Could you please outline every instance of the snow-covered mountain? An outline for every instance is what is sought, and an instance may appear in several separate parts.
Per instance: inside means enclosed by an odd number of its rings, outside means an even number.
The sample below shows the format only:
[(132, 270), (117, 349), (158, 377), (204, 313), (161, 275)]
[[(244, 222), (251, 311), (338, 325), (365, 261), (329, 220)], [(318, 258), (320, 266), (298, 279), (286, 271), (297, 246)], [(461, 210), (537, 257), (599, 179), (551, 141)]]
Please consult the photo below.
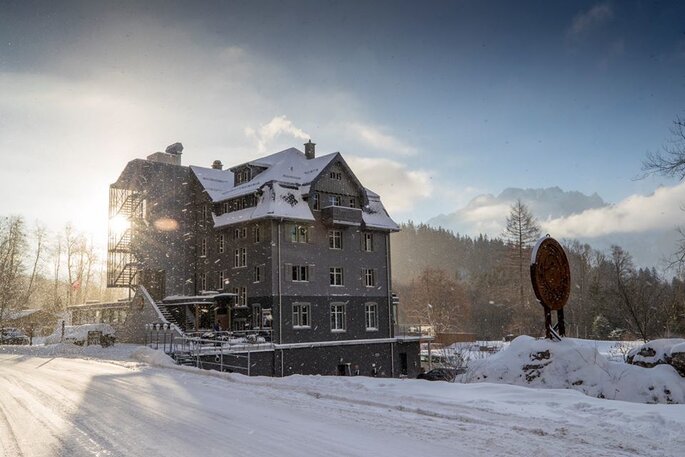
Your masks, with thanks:
[[(426, 221), (429, 225), (446, 228), (459, 233), (473, 236), (482, 233), (495, 237), (501, 235), (512, 204), (518, 199), (525, 203), (541, 224), (543, 232), (561, 239), (572, 238), (588, 243), (593, 247), (600, 250), (606, 250), (613, 244), (620, 245), (631, 253), (638, 266), (664, 266), (664, 260), (674, 252), (679, 237), (674, 224), (660, 223), (648, 224), (644, 227), (632, 227), (635, 223), (634, 213), (642, 211), (631, 203), (637, 200), (632, 196), (615, 205), (608, 204), (596, 193), (589, 195), (576, 191), (566, 191), (556, 187), (532, 189), (507, 188), (498, 195), (484, 194), (476, 196), (466, 206), (448, 214), (442, 214)], [(576, 232), (579, 224), (576, 219), (581, 219), (594, 225), (592, 232), (588, 230), (586, 235), (578, 234), (569, 235), (563, 230), (570, 227), (573, 221)], [(661, 208), (660, 195), (658, 191), (649, 196), (643, 197), (643, 207)], [(679, 198), (677, 193), (672, 200), (665, 203), (670, 212), (679, 213), (677, 202)], [(596, 230), (598, 224), (607, 230)], [(645, 213), (644, 218), (655, 218)]]
[(504, 189), (499, 195), (482, 194), (474, 198), (464, 207), (450, 214), (442, 214), (427, 221), (428, 225), (439, 226), (464, 234), (471, 234), (486, 233), (493, 236), (499, 235), (503, 231), (505, 219), (509, 212), (511, 206), (518, 198), (523, 201), (540, 221), (581, 213), (586, 210), (604, 207), (609, 205), (596, 193), (587, 195), (577, 191), (565, 191), (557, 187), (531, 189), (509, 188)]

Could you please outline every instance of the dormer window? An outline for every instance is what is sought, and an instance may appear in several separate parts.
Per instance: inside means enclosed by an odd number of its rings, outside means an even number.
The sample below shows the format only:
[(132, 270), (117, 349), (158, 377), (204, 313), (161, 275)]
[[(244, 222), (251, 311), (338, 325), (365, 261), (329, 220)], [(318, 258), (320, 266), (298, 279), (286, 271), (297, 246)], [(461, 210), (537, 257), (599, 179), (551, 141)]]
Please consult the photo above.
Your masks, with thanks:
[(251, 174), (250, 169), (247, 167), (235, 172), (235, 184), (236, 186), (249, 181), (251, 178)]

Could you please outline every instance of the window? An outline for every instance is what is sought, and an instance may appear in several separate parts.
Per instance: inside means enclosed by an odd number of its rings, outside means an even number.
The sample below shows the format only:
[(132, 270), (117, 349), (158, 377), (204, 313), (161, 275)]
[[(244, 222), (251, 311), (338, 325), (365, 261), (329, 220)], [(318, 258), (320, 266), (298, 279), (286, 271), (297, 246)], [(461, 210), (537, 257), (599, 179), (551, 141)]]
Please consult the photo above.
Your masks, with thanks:
[(229, 211), (229, 202), (227, 201), (222, 203), (222, 213), (228, 213)]
[(253, 304), (252, 307), (252, 327), (253, 329), (257, 329), (261, 327), (261, 305), (259, 304)]
[(208, 217), (208, 206), (207, 204), (203, 204), (201, 210), (201, 217), (203, 221), (207, 219)]
[(314, 210), (320, 210), (320, 196), (318, 192), (314, 192), (312, 195), (312, 206)]
[(293, 328), (310, 328), (310, 318), (309, 320), (310, 312), (310, 305), (305, 303), (293, 303)]
[(309, 239), (309, 231), (307, 226), (291, 225), (290, 236), (291, 242), (302, 243), (308, 243)]
[(235, 176), (236, 185), (237, 185), (241, 184), (250, 180), (250, 172), (249, 168), (245, 168), (235, 173), (237, 174)]
[(200, 256), (206, 256), (207, 254), (207, 242), (206, 238), (202, 238), (201, 240), (200, 249)]
[(271, 309), (263, 309), (262, 312), (262, 327), (265, 328), (271, 328), (272, 326), (272, 313)]
[(220, 253), (224, 253), (225, 243), (225, 238), (224, 234), (220, 234), (218, 240), (218, 252)]
[(335, 172), (331, 171), (328, 176), (332, 179), (341, 180), (342, 178), (342, 174), (339, 172)]
[(309, 266), (297, 266), (293, 265), (292, 268), (292, 281), (297, 282), (304, 282), (309, 281)]
[(329, 238), (329, 248), (332, 249), (338, 249), (338, 250), (342, 249), (342, 231), (338, 230), (331, 230), (328, 232)]
[(261, 282), (262, 274), (262, 267), (260, 266), (255, 266), (254, 269), (254, 282), (259, 283), (257, 282)]
[(356, 208), (357, 206), (356, 201), (356, 197), (350, 197), (349, 203), (349, 207), (352, 208)]
[(365, 303), (365, 320), (366, 330), (369, 331), (378, 330), (378, 322), (377, 303)]
[(330, 270), (330, 285), (335, 286), (342, 286), (343, 284), (343, 271), (342, 267), (331, 267)]
[(235, 287), (234, 289), (233, 287), (233, 292), (237, 295), (236, 300), (236, 307), (246, 307), (247, 305), (247, 288), (245, 287)]
[(373, 233), (364, 233), (363, 238), (363, 250), (367, 252), (371, 252), (374, 250), (373, 247), (373, 242), (374, 240)]
[(217, 290), (223, 290), (223, 289), (225, 285), (225, 270), (224, 272), (223, 270), (218, 272), (218, 279), (217, 286)]
[(337, 195), (330, 195), (329, 198), (329, 205), (332, 206), (341, 206), (341, 196)]
[(206, 290), (207, 288), (206, 273), (201, 273), (199, 276), (199, 286), (200, 290)]
[(261, 240), (260, 227), (259, 225), (255, 225), (253, 229), (253, 233), (254, 241), (255, 243), (259, 243)]
[(375, 270), (371, 269), (363, 269), (364, 285), (367, 287), (372, 287), (376, 286), (376, 277)]
[(246, 248), (239, 248), (234, 251), (234, 267), (246, 267), (247, 264), (246, 259), (247, 252)]
[(345, 304), (340, 303), (338, 304), (331, 304), (331, 331), (336, 332), (341, 332), (346, 330), (346, 317)]
[(243, 239), (247, 238), (247, 228), (245, 227), (241, 227), (243, 228), (238, 228), (234, 229), (234, 239)]

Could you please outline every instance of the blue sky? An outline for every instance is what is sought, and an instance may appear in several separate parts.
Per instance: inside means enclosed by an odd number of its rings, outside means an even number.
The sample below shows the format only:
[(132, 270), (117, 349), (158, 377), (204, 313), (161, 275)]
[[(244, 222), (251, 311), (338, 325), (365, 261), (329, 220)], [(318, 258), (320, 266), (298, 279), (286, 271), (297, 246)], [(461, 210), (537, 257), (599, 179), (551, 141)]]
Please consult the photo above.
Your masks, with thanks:
[[(597, 194), (613, 204), (677, 183), (661, 178), (636, 179), (643, 156), (668, 141), (671, 121), (685, 109), (685, 5), (681, 2), (460, 2), (243, 2), (130, 2), (3, 2), (0, 28), (0, 142), (3, 158), (0, 180), (1, 201), (0, 214), (20, 213), (58, 227), (67, 220), (100, 234), (106, 226), (107, 185), (114, 181), (126, 162), (181, 140), (186, 147), (184, 162), (208, 166), (216, 157), (230, 165), (314, 139), (321, 153), (342, 151), (365, 184), (381, 194), (395, 219), (420, 221), (459, 209), (480, 193), (498, 193), (506, 187), (556, 187)], [(674, 210), (672, 221), (675, 225), (681, 216)]]

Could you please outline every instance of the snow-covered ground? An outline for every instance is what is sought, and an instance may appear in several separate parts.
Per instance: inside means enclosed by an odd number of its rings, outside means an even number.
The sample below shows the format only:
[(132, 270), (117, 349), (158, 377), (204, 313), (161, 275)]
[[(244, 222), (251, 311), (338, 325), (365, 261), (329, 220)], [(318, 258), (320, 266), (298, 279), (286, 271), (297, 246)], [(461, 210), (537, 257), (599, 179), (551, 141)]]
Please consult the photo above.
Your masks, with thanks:
[(107, 348), (54, 345), (42, 347), (0, 347), (0, 453), (6, 456), (312, 456), (495, 456), (499, 455), (650, 456), (681, 456), (685, 447), (685, 405), (652, 405), (595, 399), (573, 390), (541, 389), (486, 383), (468, 384), (355, 377), (292, 376), (287, 378), (252, 378), (175, 366), (163, 354), (141, 347), (122, 345)]

